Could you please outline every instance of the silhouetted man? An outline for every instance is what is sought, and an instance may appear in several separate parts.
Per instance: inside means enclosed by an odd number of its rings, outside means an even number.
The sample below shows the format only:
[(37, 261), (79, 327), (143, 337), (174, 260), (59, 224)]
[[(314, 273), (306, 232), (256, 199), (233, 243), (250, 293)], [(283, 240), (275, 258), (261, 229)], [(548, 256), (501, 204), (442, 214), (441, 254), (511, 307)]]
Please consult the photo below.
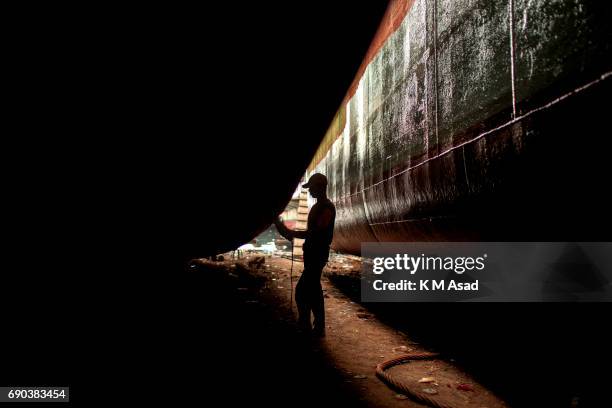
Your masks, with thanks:
[[(324, 299), (320, 280), (323, 268), (327, 262), (329, 254), (329, 247), (332, 240), (336, 212), (334, 204), (327, 198), (327, 179), (323, 174), (315, 173), (309, 179), (307, 183), (303, 185), (317, 201), (309, 213), (306, 231), (297, 231), (287, 228), (278, 217), (274, 221), (279, 233), (289, 240), (296, 238), (305, 239), (303, 247), (304, 270), (297, 284), (295, 296), (299, 314), (299, 321), (301, 328), (318, 336), (325, 336), (325, 324)], [(314, 316), (314, 329), (311, 325), (311, 310)]]

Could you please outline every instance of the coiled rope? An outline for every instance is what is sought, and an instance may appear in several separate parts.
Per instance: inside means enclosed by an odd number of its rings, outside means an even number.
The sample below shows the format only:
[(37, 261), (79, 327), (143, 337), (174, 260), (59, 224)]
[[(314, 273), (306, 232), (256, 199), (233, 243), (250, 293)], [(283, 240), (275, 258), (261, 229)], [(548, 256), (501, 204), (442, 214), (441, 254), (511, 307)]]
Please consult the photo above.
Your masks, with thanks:
[(455, 408), (452, 406), (441, 402), (434, 399), (429, 395), (421, 391), (415, 386), (410, 386), (392, 377), (386, 370), (393, 366), (398, 365), (411, 360), (431, 360), (440, 356), (436, 353), (412, 353), (384, 361), (376, 366), (376, 376), (391, 388), (404, 394), (419, 402), (423, 403), (436, 408)]

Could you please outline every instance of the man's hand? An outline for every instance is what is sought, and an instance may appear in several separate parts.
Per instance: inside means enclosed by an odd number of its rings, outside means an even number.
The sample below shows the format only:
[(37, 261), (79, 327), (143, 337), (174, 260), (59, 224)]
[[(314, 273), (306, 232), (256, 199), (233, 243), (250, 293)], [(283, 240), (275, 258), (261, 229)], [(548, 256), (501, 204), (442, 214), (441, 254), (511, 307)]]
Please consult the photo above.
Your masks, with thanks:
[(294, 231), (291, 230), (286, 227), (283, 222), (281, 218), (277, 216), (274, 220), (274, 223), (279, 233), (283, 236), (289, 241), (293, 240), (294, 236)]
[(284, 234), (288, 229), (283, 222), (282, 218), (279, 216), (278, 216), (274, 218), (274, 224), (278, 230), (281, 234)]

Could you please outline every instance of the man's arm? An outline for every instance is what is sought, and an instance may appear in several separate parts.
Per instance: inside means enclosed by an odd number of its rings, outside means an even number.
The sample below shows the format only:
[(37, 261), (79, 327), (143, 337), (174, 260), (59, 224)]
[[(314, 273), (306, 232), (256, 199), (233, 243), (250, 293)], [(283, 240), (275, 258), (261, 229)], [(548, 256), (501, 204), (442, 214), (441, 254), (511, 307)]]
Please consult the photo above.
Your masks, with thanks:
[(332, 210), (328, 208), (324, 208), (318, 215), (318, 216), (315, 221), (314, 225), (314, 229), (318, 231), (323, 230), (324, 230), (329, 227), (329, 225), (333, 222), (334, 214)]
[(284, 224), (280, 219), (281, 218), (275, 217), (274, 223), (278, 230), (280, 234), (288, 240), (291, 241), (295, 238), (304, 239), (306, 238), (307, 232), (305, 231), (298, 231), (287, 228)]

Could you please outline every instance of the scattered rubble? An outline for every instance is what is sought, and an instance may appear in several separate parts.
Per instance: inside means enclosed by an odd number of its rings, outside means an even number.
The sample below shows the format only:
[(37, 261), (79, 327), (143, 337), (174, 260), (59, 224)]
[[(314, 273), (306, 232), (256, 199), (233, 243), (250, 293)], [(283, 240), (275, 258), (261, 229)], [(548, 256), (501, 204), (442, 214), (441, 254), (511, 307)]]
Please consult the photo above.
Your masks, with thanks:
[(462, 384), (458, 384), (456, 388), (459, 390), (466, 391), (474, 391), (474, 389), (472, 385), (465, 383), (460, 383)]
[(264, 267), (265, 263), (265, 257), (263, 256), (258, 256), (254, 258), (249, 260), (248, 263), (248, 267), (258, 269)]
[(434, 395), (438, 394), (438, 391), (436, 389), (432, 388), (425, 388), (421, 390), (421, 391), (427, 394)]
[[(374, 375), (376, 365), (386, 359), (413, 352), (425, 352), (424, 347), (411, 340), (408, 335), (381, 322), (362, 305), (353, 301), (331, 283), (327, 273), (322, 280), (326, 308), (327, 336), (320, 346), (320, 352), (327, 355), (342, 374), (346, 376), (344, 380), (347, 386), (372, 405), (381, 408), (397, 408), (401, 402), (403, 408), (415, 408), (423, 406), (406, 395), (392, 391)], [(417, 360), (392, 368), (397, 379), (414, 386), (437, 401), (454, 406), (465, 406), (469, 399), (469, 406), (479, 407), (501, 408), (506, 406), (489, 392), (481, 392), (482, 388), (467, 375), (448, 361), (440, 360), (434, 363)], [(289, 272), (292, 260), (277, 256), (265, 256), (250, 254), (237, 261), (225, 255), (227, 272), (236, 283), (236, 290), (244, 291), (245, 302), (262, 307), (269, 305), (284, 305), (289, 311), (290, 283)], [(352, 265), (352, 269), (337, 268), (336, 273), (343, 276), (359, 274), (359, 267), (351, 260), (345, 261), (340, 266)], [(301, 262), (294, 262), (292, 281), (294, 287), (298, 281), (303, 267)], [(254, 282), (258, 282), (262, 285), (257, 291), (247, 286)], [(296, 313), (295, 306), (292, 313)]]

